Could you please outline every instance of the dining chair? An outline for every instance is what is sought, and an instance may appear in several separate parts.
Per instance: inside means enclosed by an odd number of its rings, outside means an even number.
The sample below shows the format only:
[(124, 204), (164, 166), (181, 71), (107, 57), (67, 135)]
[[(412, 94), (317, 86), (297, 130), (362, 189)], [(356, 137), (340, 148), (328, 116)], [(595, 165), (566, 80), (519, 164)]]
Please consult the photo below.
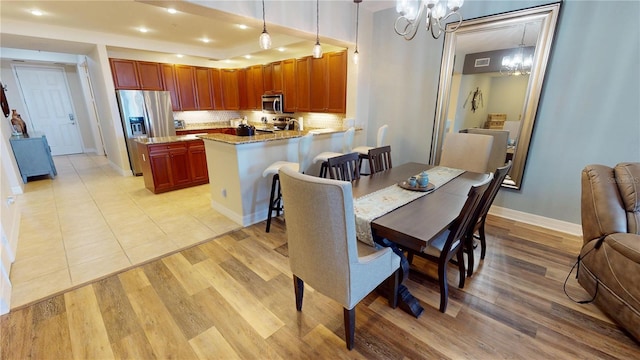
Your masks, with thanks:
[(511, 160), (507, 164), (496, 169), (493, 175), (493, 179), (481, 199), (480, 203), (472, 220), (472, 226), (469, 226), (465, 239), (465, 251), (467, 255), (468, 262), (467, 267), (467, 276), (472, 276), (474, 268), (474, 239), (479, 239), (481, 247), (481, 260), (485, 259), (486, 249), (485, 222), (490, 208), (496, 196), (512, 165)]
[(440, 291), (440, 302), (439, 311), (445, 313), (448, 303), (448, 293), (447, 270), (448, 263), (456, 256), (457, 263), (459, 270), (459, 282), (458, 287), (463, 289), (466, 275), (463, 250), (464, 242), (469, 226), (473, 226), (473, 216), (478, 206), (483, 195), (488, 188), (493, 175), (490, 173), (484, 181), (471, 187), (464, 205), (451, 226), (447, 230), (437, 237), (429, 242), (429, 244), (422, 252), (408, 251), (408, 261), (412, 264), (413, 256), (417, 255), (423, 258), (437, 263), (438, 269), (438, 280)]
[(391, 147), (387, 145), (381, 147), (373, 148), (368, 151), (368, 157), (370, 172), (372, 174), (392, 168), (391, 153)]
[(461, 169), (472, 172), (485, 173), (489, 172), (487, 168), (491, 152), (493, 141), (493, 137), (488, 135), (461, 133), (447, 133), (444, 138), (439, 165), (454, 168)]
[(273, 213), (276, 210), (276, 216), (280, 216), (280, 213), (283, 209), (281, 192), (278, 172), (280, 168), (285, 167), (292, 168), (294, 171), (305, 172), (309, 165), (309, 161), (308, 156), (311, 146), (313, 135), (310, 133), (300, 138), (298, 145), (298, 162), (282, 161), (277, 161), (271, 164), (264, 170), (262, 175), (263, 177), (272, 176), (272, 181), (267, 219), (266, 228), (266, 232), (269, 232)]
[(319, 177), (327, 177), (327, 167), (328, 165), (327, 160), (332, 157), (341, 156), (339, 155), (347, 154), (352, 152), (353, 144), (355, 133), (355, 127), (350, 127), (344, 134), (342, 152), (322, 152), (313, 158), (313, 162), (315, 165), (318, 161), (322, 161)]
[(301, 311), (305, 283), (320, 293), (340, 303), (343, 307), (346, 346), (349, 350), (353, 349), (355, 334), (355, 307), (361, 300), (382, 283), (386, 282), (389, 305), (395, 309), (398, 301), (399, 269), (400, 258), (389, 248), (376, 249), (357, 240), (352, 190), (351, 183), (343, 181), (322, 178), (301, 174), (288, 167), (284, 167), (279, 170), (284, 200), (287, 205), (286, 227), (290, 268), (292, 272), (297, 311)]
[[(388, 125), (386, 124), (378, 128), (376, 142), (376, 147), (381, 147), (386, 145), (386, 137), (388, 129)], [(353, 148), (353, 152), (357, 152), (359, 154), (360, 162), (360, 167), (364, 160), (369, 158), (369, 153), (368, 155), (369, 150), (373, 149), (373, 146), (358, 146)]]
[(506, 162), (508, 141), (509, 137), (509, 132), (504, 130), (484, 129), (477, 129), (473, 128), (469, 129), (460, 130), (460, 132), (467, 132), (471, 134), (478, 134), (489, 135), (493, 137), (493, 141), (487, 166), (487, 171), (492, 171), (499, 167), (504, 166)]
[(327, 171), (331, 180), (332, 179), (346, 181), (353, 181), (360, 178), (359, 165), (359, 157), (357, 153), (353, 152), (346, 154), (337, 156), (327, 159)]

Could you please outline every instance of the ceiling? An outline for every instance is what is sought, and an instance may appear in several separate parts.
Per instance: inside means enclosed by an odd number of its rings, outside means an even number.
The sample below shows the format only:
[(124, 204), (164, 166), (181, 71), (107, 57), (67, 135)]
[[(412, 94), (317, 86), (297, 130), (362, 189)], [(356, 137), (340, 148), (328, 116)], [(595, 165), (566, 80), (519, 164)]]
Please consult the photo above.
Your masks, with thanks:
[[(185, 61), (189, 57), (209, 60), (213, 67), (218, 60), (241, 66), (309, 55), (315, 42), (315, 33), (311, 34), (280, 27), (267, 23), (267, 28), (272, 38), (273, 47), (269, 50), (261, 50), (257, 39), (262, 31), (262, 21), (221, 12), (186, 1), (147, 1), (143, 0), (91, 1), (12, 1), (2, 0), (0, 8), (0, 24), (10, 20), (34, 22), (57, 29), (61, 27), (81, 30), (97, 35), (110, 34), (109, 39), (116, 39), (107, 44), (109, 51), (144, 52), (162, 53), (173, 57), (180, 53)], [(56, 41), (42, 37), (11, 34), (10, 29), (1, 29), (0, 42), (2, 47), (74, 54), (87, 54), (100, 39), (89, 41)], [(365, 1), (361, 5), (371, 12), (393, 6), (394, 1)], [(323, 50), (327, 52), (345, 48), (351, 44), (336, 42), (327, 42), (321, 37)], [(253, 6), (258, 14), (262, 8), (260, 1), (247, 1), (247, 6)], [(44, 14), (36, 17), (29, 12), (35, 8)], [(169, 6), (178, 11), (174, 15), (166, 11)], [(127, 43), (141, 44), (134, 49), (128, 48)], [(149, 31), (142, 34), (138, 29), (144, 27)], [(247, 25), (247, 29), (240, 29), (239, 24)], [(252, 59), (246, 59), (245, 55), (250, 55)], [(206, 44), (203, 39), (210, 40)]]

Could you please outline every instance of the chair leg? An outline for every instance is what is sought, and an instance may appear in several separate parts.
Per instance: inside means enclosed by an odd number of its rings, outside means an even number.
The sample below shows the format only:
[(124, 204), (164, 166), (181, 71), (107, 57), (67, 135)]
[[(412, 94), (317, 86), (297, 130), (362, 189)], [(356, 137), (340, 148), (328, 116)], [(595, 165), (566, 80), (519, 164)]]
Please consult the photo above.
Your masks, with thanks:
[(326, 177), (328, 169), (328, 163), (325, 161), (322, 162), (319, 177), (324, 178)]
[(395, 309), (398, 304), (398, 290), (400, 279), (400, 267), (386, 280), (388, 286), (387, 289), (387, 294), (388, 300), (390, 307)]
[(483, 217), (478, 231), (479, 231), (481, 246), (481, 257), (482, 261), (485, 258), (486, 250), (485, 225), (485, 223), (486, 217)]
[(474, 274), (473, 273), (475, 262), (474, 254), (473, 241), (473, 235), (466, 237), (466, 243), (465, 250), (467, 254), (468, 260), (467, 272), (467, 276), (470, 277)]
[(279, 216), (281, 207), (280, 204), (281, 198), (279, 180), (279, 174), (274, 174), (272, 179), (272, 183), (269, 203), (268, 216), (266, 226), (266, 230), (267, 234), (270, 230), (270, 228), (272, 217), (273, 210), (277, 210), (277, 216)]
[(448, 293), (447, 272), (446, 270), (447, 264), (446, 262), (439, 265), (438, 270), (438, 278), (440, 289), (440, 306), (439, 308), (440, 312), (445, 313), (448, 303)]
[(348, 350), (352, 350), (354, 345), (355, 331), (355, 307), (349, 311), (345, 308), (343, 312), (344, 314), (345, 339), (346, 345)]
[(304, 288), (304, 282), (296, 276), (294, 274), (293, 279), (294, 285), (294, 289), (296, 300), (296, 307), (297, 311), (301, 311), (302, 307)]
[(408, 251), (407, 254), (407, 260), (409, 265), (411, 265), (413, 260), (414, 254), (412, 251)]
[(464, 257), (464, 252), (462, 247), (460, 247), (457, 252), (458, 265), (459, 269), (459, 283), (458, 288), (463, 288), (465, 284), (466, 275)]

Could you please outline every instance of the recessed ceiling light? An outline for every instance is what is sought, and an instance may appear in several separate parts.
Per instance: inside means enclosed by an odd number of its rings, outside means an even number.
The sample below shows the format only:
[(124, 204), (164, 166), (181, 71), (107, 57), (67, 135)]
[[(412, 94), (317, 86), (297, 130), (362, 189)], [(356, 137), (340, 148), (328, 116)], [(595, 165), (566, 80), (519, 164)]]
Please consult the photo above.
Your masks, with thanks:
[(148, 31), (149, 30), (143, 27), (140, 27), (138, 30), (143, 33), (147, 33)]
[(238, 24), (237, 26), (241, 29), (248, 29), (248, 26), (243, 24)]
[(175, 55), (179, 58), (183, 58), (185, 56), (181, 54), (177, 54)]
[(169, 12), (171, 14), (176, 14), (177, 12), (177, 10), (173, 8), (167, 8), (167, 12)]
[(43, 14), (43, 12), (37, 9), (34, 9), (30, 11), (32, 15), (37, 16), (42, 16)]
[(202, 38), (201, 41), (205, 43), (207, 43), (211, 42), (211, 40), (207, 38)]
[(244, 58), (249, 59), (251, 58), (251, 55), (245, 55)]
[(283, 51), (287, 50), (283, 47), (279, 47), (277, 50), (281, 52), (285, 52)]

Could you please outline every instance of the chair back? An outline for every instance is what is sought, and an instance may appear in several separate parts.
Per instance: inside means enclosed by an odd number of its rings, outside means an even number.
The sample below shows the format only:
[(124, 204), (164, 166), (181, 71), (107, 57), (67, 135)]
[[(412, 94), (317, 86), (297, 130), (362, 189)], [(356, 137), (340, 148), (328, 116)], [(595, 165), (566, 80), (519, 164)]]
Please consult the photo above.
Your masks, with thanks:
[(354, 139), (355, 133), (355, 129), (354, 127), (350, 127), (346, 132), (345, 130), (343, 141), (343, 146), (342, 153), (344, 154), (351, 153), (353, 148)]
[(386, 170), (392, 168), (391, 154), (391, 149), (389, 145), (370, 149), (368, 152), (368, 158), (369, 162), (370, 172), (372, 174)]
[(439, 257), (448, 259), (457, 247), (463, 244), (462, 238), (467, 234), (469, 228), (473, 228), (476, 223), (473, 223), (474, 217), (482, 197), (487, 190), (493, 178), (493, 174), (489, 174), (485, 180), (478, 184), (472, 186), (469, 191), (466, 201), (459, 214), (453, 224), (449, 229), (449, 235)]
[(280, 169), (279, 175), (282, 186), (283, 199), (286, 204), (286, 226), (290, 267), (293, 273), (316, 290), (345, 305), (349, 304), (350, 274), (350, 265), (358, 261), (357, 254), (355, 218), (351, 183), (347, 182), (327, 179), (298, 173), (285, 167)]
[(298, 156), (299, 172), (304, 173), (309, 166), (311, 161), (308, 155), (310, 151), (313, 138), (313, 134), (309, 133), (299, 139), (298, 148)]
[(327, 166), (330, 179), (346, 181), (353, 181), (360, 178), (359, 165), (359, 154), (354, 152), (338, 156), (332, 157), (327, 160)]
[(487, 171), (492, 171), (505, 165), (508, 141), (509, 137), (509, 132), (504, 130), (484, 129), (466, 129), (467, 132), (471, 134), (480, 134), (493, 136), (493, 140), (489, 160), (487, 166)]
[[(479, 206), (474, 217), (476, 223), (487, 216), (489, 210), (498, 192), (512, 165), (512, 161), (510, 161), (505, 165), (496, 169), (493, 175), (493, 179), (489, 185), (482, 198)], [(473, 232), (473, 226), (471, 230)]]
[(446, 133), (444, 139), (440, 161), (439, 165), (473, 172), (484, 173), (488, 172), (488, 164), (491, 153), (493, 141), (493, 137), (488, 135), (461, 133)]
[(388, 127), (389, 126), (385, 124), (378, 129), (376, 147), (381, 147), (385, 145), (386, 143), (386, 138)]

